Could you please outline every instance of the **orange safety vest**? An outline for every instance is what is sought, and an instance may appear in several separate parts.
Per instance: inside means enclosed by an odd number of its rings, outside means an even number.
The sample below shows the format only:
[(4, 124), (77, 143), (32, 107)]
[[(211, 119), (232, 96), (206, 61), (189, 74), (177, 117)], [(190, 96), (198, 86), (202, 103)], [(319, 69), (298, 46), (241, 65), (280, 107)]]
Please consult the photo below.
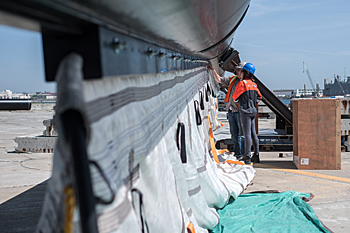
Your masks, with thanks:
[(229, 99), (232, 88), (236, 80), (237, 76), (233, 75), (234, 76), (231, 76), (229, 84), (228, 91), (226, 94), (225, 99), (224, 101), (227, 102), (229, 102)]
[(234, 94), (233, 93), (232, 97), (235, 101), (243, 94), (244, 94), (249, 91), (255, 91), (257, 92), (257, 96), (258, 100), (261, 100), (262, 98), (261, 94), (258, 88), (256, 83), (255, 83), (250, 79), (249, 78), (241, 81), (237, 84)]

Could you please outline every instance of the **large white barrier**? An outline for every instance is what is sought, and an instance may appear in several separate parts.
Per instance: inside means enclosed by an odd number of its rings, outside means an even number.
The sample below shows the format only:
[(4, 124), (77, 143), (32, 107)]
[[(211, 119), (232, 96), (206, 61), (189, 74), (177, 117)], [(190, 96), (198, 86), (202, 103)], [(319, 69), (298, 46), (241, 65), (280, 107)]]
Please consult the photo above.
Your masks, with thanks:
[[(210, 75), (205, 67), (180, 71), (149, 75), (127, 76), (88, 81), (82, 81), (80, 76), (65, 75), (69, 69), (81, 69), (81, 62), (78, 56), (72, 54), (62, 65), (58, 74), (57, 127), (61, 127), (60, 122), (60, 113), (68, 109), (75, 109), (82, 114), (87, 130), (87, 154), (91, 164), (90, 168), (94, 196), (109, 203), (96, 205), (98, 227), (100, 232), (187, 232), (186, 228), (200, 232), (204, 232), (215, 227), (219, 220), (214, 207), (221, 208), (227, 203), (230, 197), (236, 198), (245, 188), (253, 178), (255, 173), (254, 168), (238, 163), (218, 163), (216, 150), (213, 146), (212, 130), (221, 126), (215, 115), (216, 101), (208, 93)], [(54, 155), (53, 175), (49, 182), (42, 214), (36, 231), (49, 232), (73, 228), (76, 233), (80, 231), (80, 220), (70, 187), (74, 187), (74, 173), (72, 169), (72, 155), (67, 147), (63, 131), (60, 134)], [(182, 123), (184, 133), (182, 137), (178, 129)], [(59, 92), (60, 85), (65, 85), (64, 92)], [(186, 158), (182, 150), (186, 149)]]

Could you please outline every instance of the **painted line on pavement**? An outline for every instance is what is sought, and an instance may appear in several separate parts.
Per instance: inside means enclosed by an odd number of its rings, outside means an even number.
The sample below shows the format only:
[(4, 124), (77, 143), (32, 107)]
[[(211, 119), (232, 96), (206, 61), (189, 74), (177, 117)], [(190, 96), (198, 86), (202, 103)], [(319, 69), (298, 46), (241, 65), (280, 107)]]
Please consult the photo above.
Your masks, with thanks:
[(299, 170), (291, 169), (284, 169), (274, 166), (263, 164), (257, 163), (259, 164), (255, 163), (254, 162), (253, 167), (260, 168), (266, 168), (274, 170), (282, 171), (287, 172), (304, 175), (311, 176), (319, 178), (327, 179), (332, 180), (344, 182), (350, 183), (350, 179), (341, 177), (327, 175), (316, 173)]

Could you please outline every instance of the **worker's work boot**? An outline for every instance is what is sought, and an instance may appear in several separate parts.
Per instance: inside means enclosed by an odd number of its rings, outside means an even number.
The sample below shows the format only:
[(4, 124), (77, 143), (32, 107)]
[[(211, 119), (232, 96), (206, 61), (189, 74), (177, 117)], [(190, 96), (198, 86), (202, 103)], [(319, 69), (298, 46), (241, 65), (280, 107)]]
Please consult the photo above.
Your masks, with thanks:
[(259, 154), (256, 154), (254, 153), (251, 159), (251, 162), (256, 163), (260, 163), (260, 161)]
[(249, 155), (244, 155), (244, 157), (243, 155), (239, 161), (242, 161), (246, 164), (251, 164), (251, 159)]

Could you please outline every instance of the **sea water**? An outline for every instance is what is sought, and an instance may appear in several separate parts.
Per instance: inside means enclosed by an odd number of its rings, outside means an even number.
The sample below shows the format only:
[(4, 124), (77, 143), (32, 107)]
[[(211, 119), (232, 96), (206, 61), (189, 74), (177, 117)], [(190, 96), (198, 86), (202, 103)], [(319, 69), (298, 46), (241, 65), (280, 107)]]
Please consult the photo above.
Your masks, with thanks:
[(290, 103), (291, 99), (280, 99), (280, 100), (284, 105), (288, 105)]

